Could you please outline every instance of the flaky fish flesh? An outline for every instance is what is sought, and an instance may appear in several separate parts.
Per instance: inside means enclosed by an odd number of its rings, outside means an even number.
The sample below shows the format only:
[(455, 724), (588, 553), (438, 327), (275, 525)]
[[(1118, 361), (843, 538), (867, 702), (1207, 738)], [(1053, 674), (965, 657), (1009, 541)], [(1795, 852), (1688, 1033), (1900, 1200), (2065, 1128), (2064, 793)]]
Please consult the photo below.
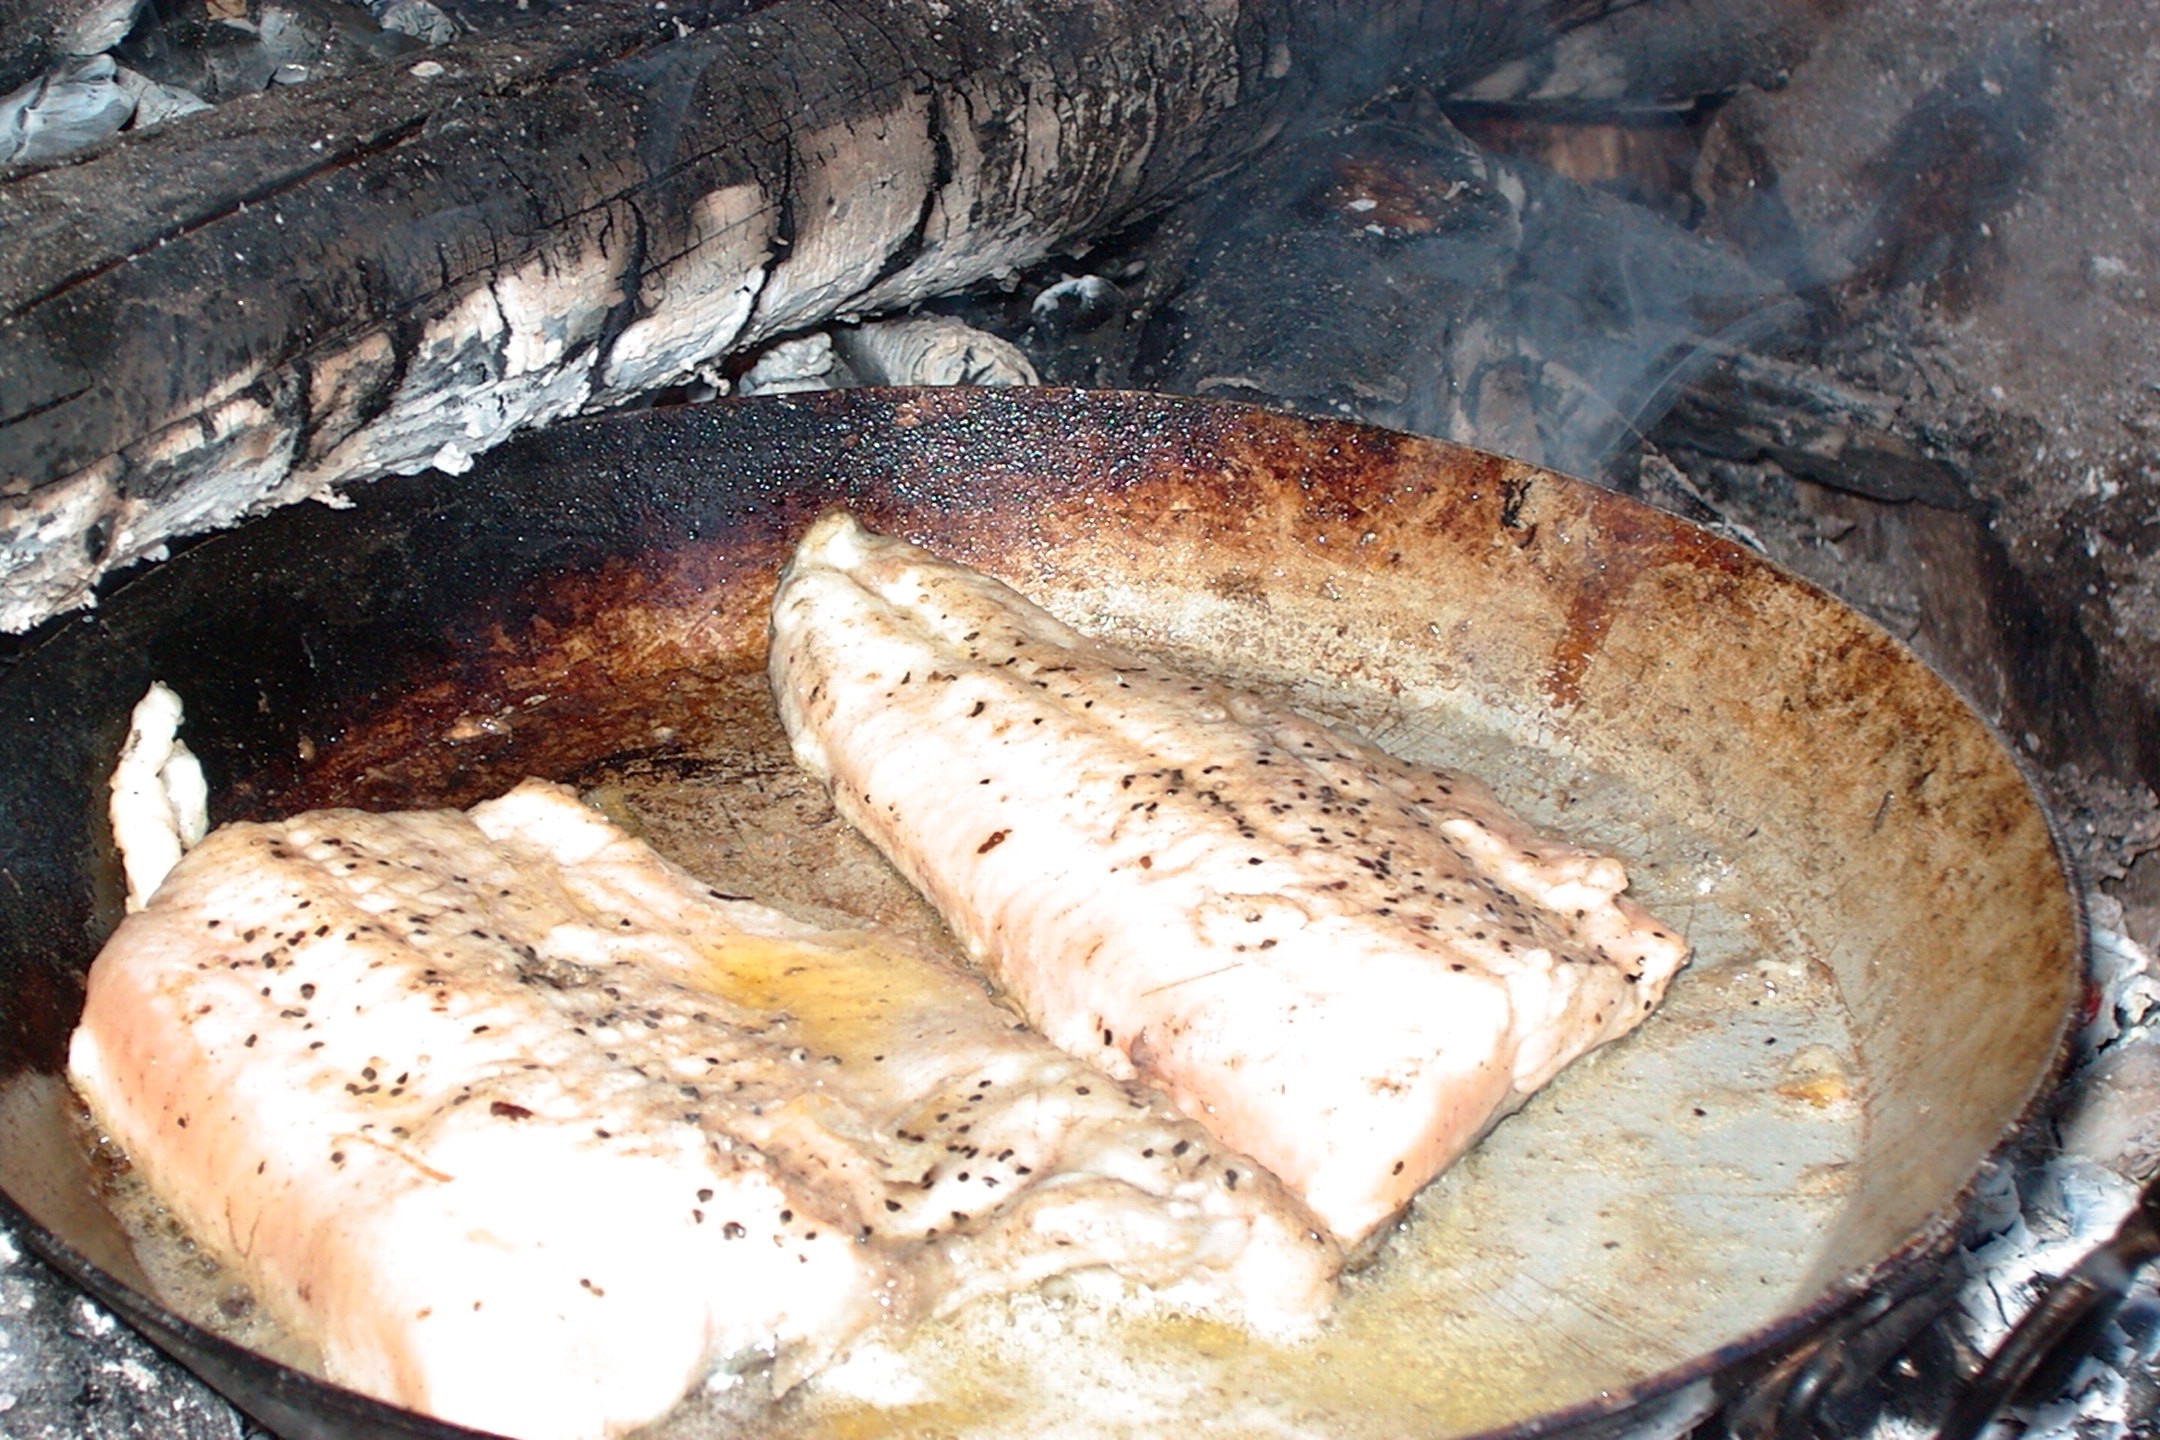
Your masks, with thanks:
[(1293, 1196), (1151, 1093), (1072, 1059), (1026, 1029), (962, 971), (867, 933), (823, 931), (707, 888), (555, 786), (532, 781), (469, 812), (321, 812), (219, 829), (180, 862), (142, 911), (125, 919), (93, 966), (70, 1069), (95, 1118), (194, 1237), (232, 1264), (267, 1310), (320, 1349), (330, 1379), (458, 1423), (529, 1437), (611, 1436), (657, 1418), (715, 1366), (770, 1363), (780, 1389), (839, 1354), (853, 1337), (1081, 1267), (1108, 1267), (1175, 1300), (1274, 1328), (1307, 1324), (1326, 1308), (1339, 1253)]
[(1628, 879), (1619, 861), (1535, 832), (1471, 778), (1418, 766), (1254, 694), (1164, 666), (1076, 631), (994, 579), (832, 514), (809, 530), (784, 573), (773, 607), (770, 673), (798, 762), (829, 784), (835, 803), (935, 905), (965, 946), (1051, 1040), (1091, 1065), (1156, 1083), (1223, 1144), (1261, 1160), (1350, 1245), (1365, 1239), (1500, 1116), (1586, 1051), (1629, 1032), (1654, 1008), (1687, 952), (1674, 932), (1621, 895)]

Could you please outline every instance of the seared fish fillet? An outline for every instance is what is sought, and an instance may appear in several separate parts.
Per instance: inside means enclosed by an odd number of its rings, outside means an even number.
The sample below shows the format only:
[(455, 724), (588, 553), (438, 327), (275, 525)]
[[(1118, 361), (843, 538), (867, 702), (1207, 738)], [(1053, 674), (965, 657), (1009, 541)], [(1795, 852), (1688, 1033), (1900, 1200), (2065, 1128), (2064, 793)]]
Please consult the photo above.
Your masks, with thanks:
[(95, 1116), (189, 1231), (239, 1269), (269, 1312), (320, 1346), (331, 1379), (459, 1423), (530, 1437), (613, 1435), (658, 1417), (715, 1364), (776, 1357), (774, 1384), (785, 1387), (875, 1324), (905, 1321), (1081, 1266), (1107, 1266), (1183, 1299), (1275, 1326), (1306, 1322), (1326, 1307), (1339, 1254), (1293, 1197), (1156, 1097), (1077, 1063), (1022, 1027), (966, 974), (863, 933), (825, 932), (709, 890), (554, 786), (531, 782), (470, 812), (320, 812), (215, 831), (116, 932), (94, 965), (70, 1067)]
[(1672, 932), (1620, 895), (1628, 880), (1618, 861), (1533, 832), (1470, 778), (1414, 766), (1254, 695), (1164, 668), (1076, 632), (997, 581), (831, 515), (809, 530), (783, 576), (773, 610), (771, 676), (799, 763), (829, 783), (836, 805), (930, 898), (968, 949), (1049, 1037), (1079, 1059), (1158, 1084), (1222, 1143), (1260, 1159), (1348, 1244), (1366, 1237), (1500, 1116), (1585, 1051), (1628, 1032), (1654, 1007), (1687, 952)]

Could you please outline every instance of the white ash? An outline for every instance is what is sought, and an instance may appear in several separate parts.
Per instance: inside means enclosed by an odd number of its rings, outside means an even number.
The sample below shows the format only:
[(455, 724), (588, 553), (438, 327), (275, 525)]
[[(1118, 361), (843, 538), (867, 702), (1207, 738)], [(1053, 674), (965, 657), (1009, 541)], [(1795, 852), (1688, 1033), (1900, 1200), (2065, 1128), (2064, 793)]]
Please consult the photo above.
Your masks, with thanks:
[(109, 55), (65, 59), (45, 75), (0, 98), (0, 165), (44, 165), (99, 143), (118, 133), (135, 114), (136, 100), (118, 81), (119, 66)]
[[(2045, 1287), (2110, 1238), (2135, 1205), (2141, 1185), (2160, 1168), (2160, 980), (2151, 953), (2122, 932), (2122, 906), (2109, 896), (2093, 892), (2086, 900), (2092, 921), (2091, 976), (2100, 999), (2093, 1019), (2077, 1037), (2068, 1104), (2055, 1128), (2061, 1149), (2029, 1170), (1999, 1177), (1992, 1199), (2003, 1222), (1970, 1253), (1976, 1275), (1959, 1299), (1967, 1338), (1980, 1353), (1992, 1353)], [(2067, 1393), (2009, 1409), (1991, 1434), (2034, 1440), (2126, 1440), (2134, 1423), (2153, 1414), (2155, 1342), (2160, 1342), (2160, 1279), (2148, 1265), (2119, 1314), (2072, 1375)], [(1901, 1440), (1911, 1429), (1886, 1424), (1873, 1440)]]
[(836, 359), (832, 338), (823, 331), (780, 341), (766, 349), (743, 375), (737, 388), (740, 394), (747, 396), (812, 392), (836, 388), (833, 377)]
[(600, 369), (601, 399), (625, 399), (694, 371), (736, 349), (770, 274), (770, 261), (782, 244), (769, 195), (756, 183), (720, 187), (692, 205), (693, 243), (680, 254), (635, 279), (641, 315), (616, 336)]
[(877, 385), (1039, 385), (1037, 371), (1019, 348), (1010, 342), (947, 316), (926, 315), (871, 321), (835, 332), (834, 341), (849, 366), (865, 383)]
[(368, 0), (368, 12), (383, 29), (408, 35), (430, 46), (445, 44), (457, 37), (458, 27), (453, 19), (427, 0)]
[(184, 115), (211, 108), (209, 102), (192, 90), (157, 81), (121, 65), (117, 71), (117, 83), (134, 99), (134, 111), (128, 129), (142, 130)]
[(2112, 1046), (2087, 1071), (2077, 1100), (2066, 1116), (2061, 1131), (2065, 1151), (2072, 1154), (2113, 1157), (2111, 1168), (2129, 1177), (2160, 1172), (2160, 1046), (2148, 1031), (2140, 1041)]
[(156, 1436), (163, 1440), (270, 1440), (266, 1433), (241, 1416), (202, 1382), (158, 1354), (150, 1345), (19, 1247), (0, 1228), (0, 1432), (15, 1440), (124, 1440), (128, 1437)]

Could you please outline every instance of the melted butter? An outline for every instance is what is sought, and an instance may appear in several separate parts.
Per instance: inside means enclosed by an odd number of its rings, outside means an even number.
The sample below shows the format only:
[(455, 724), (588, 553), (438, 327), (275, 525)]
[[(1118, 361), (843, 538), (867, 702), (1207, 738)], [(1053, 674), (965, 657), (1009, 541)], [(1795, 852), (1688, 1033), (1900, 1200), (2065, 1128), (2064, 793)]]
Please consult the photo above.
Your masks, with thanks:
[[(981, 1305), (875, 1353), (870, 1384), (853, 1374), (861, 1355), (791, 1398), (772, 1434), (835, 1440), (923, 1435), (1009, 1437), (1289, 1434), (1369, 1437), (1459, 1433), (1522, 1405), (1525, 1370), (1505, 1363), (1506, 1346), (1473, 1366), (1419, 1310), (1397, 1302), (1434, 1282), (1414, 1262), (1389, 1262), (1401, 1281), (1369, 1290), (1354, 1284), (1327, 1330), (1305, 1343), (1281, 1344), (1219, 1321), (1158, 1307), (1133, 1294), (1024, 1295)], [(893, 1385), (892, 1399), (875, 1394), (878, 1384)]]
[(886, 977), (877, 973), (878, 953), (870, 947), (813, 944), (736, 933), (728, 936), (709, 932), (693, 937), (701, 962), (689, 978), (697, 986), (747, 1008), (788, 1012), (805, 1026), (826, 1034), (850, 1035), (863, 1029), (883, 1007)]
[(910, 1016), (953, 1004), (970, 984), (965, 978), (910, 957), (901, 957), (867, 933), (837, 932), (828, 939), (797, 941), (739, 933), (706, 933), (695, 940), (700, 962), (687, 980), (701, 989), (751, 1010), (785, 1014), (803, 1044), (856, 1066), (905, 1037)]

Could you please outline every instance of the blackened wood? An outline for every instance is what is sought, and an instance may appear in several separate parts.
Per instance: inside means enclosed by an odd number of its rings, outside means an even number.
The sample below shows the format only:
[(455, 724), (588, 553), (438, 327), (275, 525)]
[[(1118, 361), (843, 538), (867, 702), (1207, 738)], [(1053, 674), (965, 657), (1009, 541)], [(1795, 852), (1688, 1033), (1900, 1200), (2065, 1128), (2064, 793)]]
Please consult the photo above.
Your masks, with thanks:
[(1984, 511), (1953, 443), (1921, 433), (1890, 397), (1861, 390), (1805, 363), (1735, 353), (1685, 394), (1659, 428), (1660, 442), (1724, 460), (1773, 462), (1792, 476), (1872, 499), (1969, 512)]
[(1781, 286), (1726, 251), (1609, 194), (1482, 151), (1439, 116), (1408, 114), (1400, 123), (1365, 122), (1278, 147), (1231, 186), (1175, 210), (1166, 224), (1195, 238), (1187, 282), (1160, 298), (1142, 333), (1139, 378), (1159, 388), (1260, 400), (1311, 414), (1353, 418), (1477, 444), (1574, 473), (1597, 477), (1715, 356), (1760, 338), (1797, 314)]
[(1464, 99), (1606, 113), (1637, 107), (1685, 106), (1749, 86), (1775, 86), (1808, 55), (1818, 37), (1853, 5), (1853, 0), (1638, 0), (1492, 72), (1467, 91)]
[(2038, 22), (2005, 30), (1988, 49), (1954, 71), (1919, 100), (1868, 167), (1864, 178), (1880, 198), (1848, 258), (1854, 272), (1843, 283), (1847, 303), (1862, 304), (1880, 292), (1908, 285), (1954, 279), (1988, 254), (1993, 223), (2015, 202), (2031, 178), (2053, 119), (2051, 95), (2054, 66)]
[(0, 558), (0, 627), (19, 628), (83, 598), (95, 576), (184, 533), (380, 473), (462, 463), (517, 429), (627, 399), (745, 345), (840, 315), (896, 308), (1023, 264), (1175, 196), (1238, 163), (1283, 127), (1401, 74), (1458, 76), (1523, 47), (1549, 24), (1596, 10), (1602, 0), (1456, 0), (1450, 4), (1073, 0), (1057, 5), (790, 0), (744, 15), (744, 4), (603, 5), (433, 50), (423, 59), (248, 98), (0, 187)]
[(206, 0), (166, 0), (147, 8), (113, 55), (122, 65), (161, 84), (181, 88), (213, 103), (265, 90), (273, 84), (312, 81), (385, 61), (425, 46), (419, 38), (381, 28), (355, 0), (254, 0), (247, 24), (234, 24)]

